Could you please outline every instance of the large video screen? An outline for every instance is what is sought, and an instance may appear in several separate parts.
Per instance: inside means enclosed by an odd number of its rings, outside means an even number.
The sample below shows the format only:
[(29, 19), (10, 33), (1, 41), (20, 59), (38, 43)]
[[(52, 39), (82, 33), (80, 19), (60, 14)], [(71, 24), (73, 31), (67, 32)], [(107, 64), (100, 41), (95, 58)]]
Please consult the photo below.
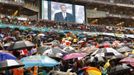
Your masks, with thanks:
[(84, 6), (76, 5), (75, 6), (75, 10), (76, 22), (79, 23), (84, 23), (85, 21), (85, 10)]
[(42, 12), (41, 16), (42, 14), (42, 19), (47, 19), (48, 21), (48, 2), (46, 1), (42, 1)]
[(42, 7), (42, 12), (41, 13), (42, 19), (53, 20), (59, 22), (72, 22), (81, 23), (85, 23), (85, 7), (81, 5), (77, 5), (65, 3), (56, 2), (50, 1), (42, 0), (42, 5), (41, 9)]

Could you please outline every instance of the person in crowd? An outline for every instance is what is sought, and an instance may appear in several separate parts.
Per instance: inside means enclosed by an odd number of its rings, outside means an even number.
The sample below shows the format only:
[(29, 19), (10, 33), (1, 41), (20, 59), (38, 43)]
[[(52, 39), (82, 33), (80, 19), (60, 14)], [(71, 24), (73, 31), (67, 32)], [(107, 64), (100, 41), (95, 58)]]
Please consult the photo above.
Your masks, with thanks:
[(31, 68), (28, 68), (24, 70), (24, 75), (33, 75), (32, 72)]
[(17, 68), (13, 69), (13, 75), (24, 75), (24, 70), (22, 66), (21, 68)]

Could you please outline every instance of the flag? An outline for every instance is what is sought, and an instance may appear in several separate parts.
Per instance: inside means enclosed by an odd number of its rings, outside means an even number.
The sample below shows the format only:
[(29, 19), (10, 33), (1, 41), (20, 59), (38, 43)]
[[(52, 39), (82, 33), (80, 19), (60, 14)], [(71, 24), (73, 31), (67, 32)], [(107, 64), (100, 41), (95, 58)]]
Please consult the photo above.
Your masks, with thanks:
[(110, 62), (109, 61), (111, 60), (109, 60), (105, 63), (104, 68), (105, 69), (106, 69), (110, 66)]
[(13, 14), (12, 16), (16, 16), (17, 15), (19, 11), (17, 9)]
[(132, 50), (132, 54), (134, 54), (134, 50)]

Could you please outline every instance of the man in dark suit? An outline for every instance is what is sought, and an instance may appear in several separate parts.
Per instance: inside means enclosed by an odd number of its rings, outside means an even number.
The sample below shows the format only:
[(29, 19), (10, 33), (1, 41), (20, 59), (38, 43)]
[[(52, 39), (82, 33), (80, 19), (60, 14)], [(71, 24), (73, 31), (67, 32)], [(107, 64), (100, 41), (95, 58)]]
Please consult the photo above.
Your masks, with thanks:
[(65, 5), (61, 5), (60, 8), (61, 8), (61, 12), (56, 13), (54, 17), (54, 20), (60, 22), (74, 22), (74, 18), (72, 14), (68, 13), (66, 10), (66, 6)]

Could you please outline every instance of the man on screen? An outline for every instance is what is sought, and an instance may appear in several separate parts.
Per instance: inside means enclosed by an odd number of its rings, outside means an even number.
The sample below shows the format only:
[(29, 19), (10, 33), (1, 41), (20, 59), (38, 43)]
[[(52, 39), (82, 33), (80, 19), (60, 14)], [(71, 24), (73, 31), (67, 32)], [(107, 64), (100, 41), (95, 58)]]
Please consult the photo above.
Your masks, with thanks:
[(74, 18), (72, 14), (69, 13), (65, 10), (67, 9), (65, 5), (62, 4), (61, 6), (60, 4), (61, 12), (56, 13), (54, 17), (55, 22), (56, 21), (63, 22), (74, 22)]

